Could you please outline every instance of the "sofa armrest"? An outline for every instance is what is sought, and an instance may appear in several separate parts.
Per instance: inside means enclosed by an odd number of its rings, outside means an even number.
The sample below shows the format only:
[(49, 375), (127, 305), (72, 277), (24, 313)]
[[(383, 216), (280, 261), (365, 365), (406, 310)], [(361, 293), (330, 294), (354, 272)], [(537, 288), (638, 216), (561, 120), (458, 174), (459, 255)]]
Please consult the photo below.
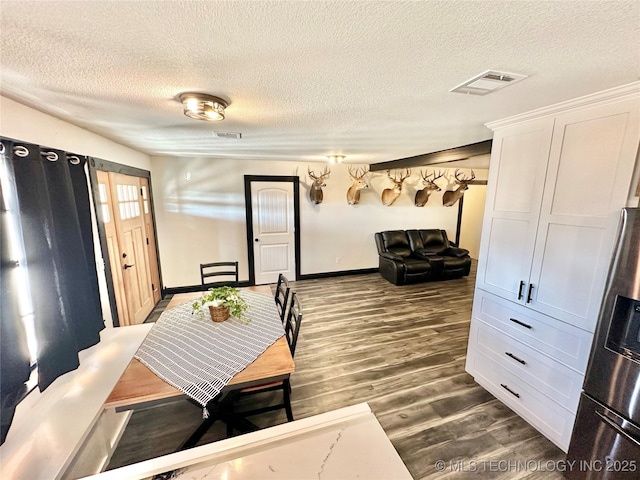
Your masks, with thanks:
[(429, 260), (429, 258), (438, 257), (444, 255), (445, 250), (439, 251), (429, 251), (425, 249), (419, 249), (417, 250), (412, 252), (412, 256), (416, 258), (427, 260)]
[(379, 253), (379, 256), (386, 259), (398, 261), (402, 262), (403, 261), (403, 257), (394, 253), (390, 252), (381, 252), (383, 253)]
[(465, 249), (454, 247), (450, 247), (445, 250), (444, 255), (447, 256), (460, 257), (464, 257), (469, 255), (469, 251)]

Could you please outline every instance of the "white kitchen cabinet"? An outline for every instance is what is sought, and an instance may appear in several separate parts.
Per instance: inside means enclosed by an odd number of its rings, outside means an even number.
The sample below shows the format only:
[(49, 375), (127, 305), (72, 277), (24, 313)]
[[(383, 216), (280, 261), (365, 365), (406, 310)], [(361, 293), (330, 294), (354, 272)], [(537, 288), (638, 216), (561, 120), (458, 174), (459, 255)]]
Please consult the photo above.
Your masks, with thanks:
[(531, 268), (546, 172), (553, 128), (553, 118), (547, 118), (504, 128), (496, 131), (493, 141), (486, 202), (477, 275), (477, 287), (512, 300), (522, 299)]
[(589, 331), (594, 331), (604, 290), (607, 271), (615, 241), (616, 229), (621, 210), (626, 204), (638, 150), (640, 101), (636, 98), (566, 113), (556, 116), (534, 255), (528, 288), (534, 289), (527, 306)]
[(599, 312), (621, 208), (628, 206), (635, 168), (639, 168), (638, 147), (640, 140), (640, 82), (489, 124), (495, 132), (491, 160), (466, 367), (476, 380), (565, 451), (568, 446), (587, 361)]
[(592, 332), (596, 322), (620, 210), (626, 203), (638, 149), (638, 99), (631, 98), (593, 106), (498, 129), (494, 139), (477, 279), (477, 287)]

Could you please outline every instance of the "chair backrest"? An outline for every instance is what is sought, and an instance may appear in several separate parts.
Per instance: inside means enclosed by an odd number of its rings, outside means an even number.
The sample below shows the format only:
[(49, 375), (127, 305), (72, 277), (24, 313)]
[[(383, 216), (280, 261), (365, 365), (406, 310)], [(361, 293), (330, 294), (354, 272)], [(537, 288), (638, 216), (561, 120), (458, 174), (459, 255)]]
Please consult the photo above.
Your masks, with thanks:
[(290, 291), (289, 282), (287, 278), (281, 273), (279, 275), (275, 293), (275, 303), (282, 322), (284, 323), (287, 309)]
[[(200, 264), (200, 272), (202, 285), (214, 284), (218, 286), (226, 285), (231, 286), (238, 286), (238, 261), (234, 262), (217, 262), (202, 264)], [(217, 277), (232, 277), (232, 279), (216, 281), (211, 281), (210, 278), (214, 278)]]
[(449, 247), (449, 244), (445, 230), (437, 229), (422, 229), (418, 230), (407, 230), (407, 233), (412, 251), (421, 251), (433, 254), (440, 254)]
[(284, 327), (285, 327), (285, 333), (292, 357), (294, 356), (297, 343), (298, 335), (302, 320), (303, 313), (302, 312), (302, 306), (296, 292), (291, 292), (291, 301)]
[(375, 233), (376, 242), (379, 254), (386, 252), (394, 253), (404, 257), (411, 255), (411, 250), (408, 238), (404, 230), (396, 230), (392, 231), (386, 231)]

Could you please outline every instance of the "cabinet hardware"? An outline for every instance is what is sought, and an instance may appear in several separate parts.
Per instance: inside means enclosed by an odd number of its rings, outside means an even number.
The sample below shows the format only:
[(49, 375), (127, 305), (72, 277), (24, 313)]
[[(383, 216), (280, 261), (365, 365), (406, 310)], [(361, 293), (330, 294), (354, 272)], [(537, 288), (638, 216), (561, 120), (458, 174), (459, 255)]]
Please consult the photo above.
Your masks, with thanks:
[(515, 360), (523, 365), (526, 365), (526, 361), (525, 361), (521, 359), (509, 352), (505, 352), (505, 356), (506, 355)]
[(503, 384), (500, 384), (502, 388), (503, 388), (513, 395), (517, 398), (520, 398), (520, 394), (517, 393), (510, 389), (507, 385)]
[(526, 303), (530, 303), (532, 300), (532, 292), (534, 288), (534, 286), (533, 284), (529, 284), (528, 292), (527, 297)]
[(521, 300), (523, 297), (523, 289), (525, 285), (525, 283), (524, 281), (520, 281), (517, 300)]
[(532, 329), (532, 326), (525, 323), (516, 319), (512, 318), (510, 318), (510, 322), (511, 321), (528, 329)]
[(135, 265), (131, 264), (124, 264), (124, 268), (125, 270), (129, 268), (131, 268)]

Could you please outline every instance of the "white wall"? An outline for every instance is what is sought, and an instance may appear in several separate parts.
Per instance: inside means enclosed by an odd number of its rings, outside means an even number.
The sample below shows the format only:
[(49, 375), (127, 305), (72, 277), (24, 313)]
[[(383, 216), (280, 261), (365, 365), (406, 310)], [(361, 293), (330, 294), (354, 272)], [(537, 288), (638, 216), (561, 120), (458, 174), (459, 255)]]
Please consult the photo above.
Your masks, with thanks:
[(150, 160), (148, 155), (125, 146), (86, 130), (18, 103), (5, 97), (0, 96), (0, 135), (22, 141), (58, 149), (77, 154), (91, 156), (147, 170), (150, 170)]
[[(383, 207), (380, 201), (381, 191), (391, 185), (384, 172), (369, 174), (370, 189), (362, 192), (360, 205), (350, 207), (346, 202), (346, 191), (350, 184), (346, 165), (332, 165), (322, 205), (313, 205), (308, 199), (308, 187), (311, 182), (307, 177), (308, 164), (279, 161), (269, 162), (158, 157), (151, 159), (147, 155), (4, 97), (0, 97), (0, 135), (6, 137), (103, 159), (151, 171), (164, 287), (173, 287), (200, 283), (198, 263), (233, 258), (240, 260), (240, 276), (243, 281), (248, 278), (243, 175), (299, 175), (301, 179), (301, 273), (309, 274), (377, 267), (377, 255), (372, 233), (383, 230), (414, 228), (443, 228), (454, 239), (458, 206), (447, 208), (441, 206), (442, 191), (434, 193), (425, 208), (417, 208), (412, 204), (416, 189), (422, 188), (417, 168), (405, 183), (402, 195), (393, 206)], [(477, 238), (472, 233), (475, 214), (465, 213), (460, 246), (477, 252)], [(474, 186), (465, 201), (465, 212), (482, 210), (473, 200)], [(476, 179), (486, 179), (488, 171), (476, 170)], [(321, 170), (325, 164), (310, 164), (312, 169)], [(101, 286), (104, 290), (104, 274), (100, 270)], [(444, 189), (446, 182), (443, 177), (438, 182)], [(105, 317), (111, 317), (105, 307)]]
[[(149, 156), (76, 126), (18, 103), (5, 97), (0, 96), (0, 136), (82, 155), (91, 156), (150, 171), (150, 160)], [(102, 256), (94, 217), (94, 243), (96, 248), (97, 266), (103, 314), (107, 326), (112, 326), (112, 318), (108, 298), (104, 265), (100, 260)]]
[[(465, 193), (464, 197), (462, 223), (460, 231), (460, 241), (461, 247), (469, 250), (471, 258), (478, 259), (483, 217), (487, 187), (486, 185), (472, 185)], [(484, 170), (485, 173), (489, 170)]]
[[(151, 171), (164, 287), (174, 287), (199, 284), (199, 263), (237, 259), (240, 263), (240, 280), (248, 279), (243, 175), (300, 175), (301, 259), (301, 274), (310, 274), (370, 268), (378, 268), (378, 258), (373, 233), (384, 230), (415, 228), (443, 228), (454, 239), (457, 217), (457, 207), (442, 208), (442, 192), (436, 192), (424, 208), (414, 207), (413, 199), (417, 188), (422, 188), (417, 169), (405, 183), (401, 197), (390, 208), (381, 205), (380, 196), (383, 189), (391, 187), (385, 172), (375, 172), (368, 175), (371, 188), (362, 191), (360, 204), (352, 207), (346, 203), (346, 192), (351, 184), (346, 165), (331, 165), (331, 174), (326, 181), (323, 204), (315, 205), (308, 200), (308, 188), (311, 182), (307, 174), (308, 165), (318, 173), (326, 165), (277, 161), (265, 163), (258, 161), (222, 159), (218, 160), (169, 157), (153, 157)], [(487, 171), (476, 171), (476, 179), (486, 179)], [(444, 188), (446, 182), (444, 178), (437, 182)]]

